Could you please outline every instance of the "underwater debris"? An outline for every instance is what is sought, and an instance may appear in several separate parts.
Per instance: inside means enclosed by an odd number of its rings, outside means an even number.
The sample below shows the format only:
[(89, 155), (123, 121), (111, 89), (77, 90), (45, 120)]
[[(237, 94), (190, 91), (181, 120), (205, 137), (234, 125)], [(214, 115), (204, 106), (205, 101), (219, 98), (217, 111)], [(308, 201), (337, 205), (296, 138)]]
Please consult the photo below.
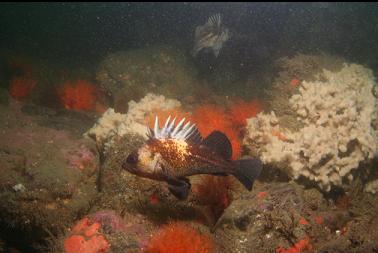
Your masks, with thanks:
[(142, 249), (142, 252), (147, 253), (210, 253), (214, 252), (215, 248), (214, 242), (210, 236), (206, 234), (201, 233), (194, 228), (190, 225), (184, 222), (171, 222), (170, 224), (164, 225), (153, 235), (145, 249)]

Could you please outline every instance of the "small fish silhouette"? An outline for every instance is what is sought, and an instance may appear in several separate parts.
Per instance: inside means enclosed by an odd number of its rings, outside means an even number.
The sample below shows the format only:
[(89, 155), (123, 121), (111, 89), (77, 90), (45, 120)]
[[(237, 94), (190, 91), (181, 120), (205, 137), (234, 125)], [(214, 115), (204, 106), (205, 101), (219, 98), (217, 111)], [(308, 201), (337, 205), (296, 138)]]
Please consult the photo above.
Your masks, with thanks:
[(231, 37), (230, 33), (228, 29), (222, 26), (222, 22), (221, 15), (218, 13), (208, 18), (208, 20), (205, 24), (201, 26), (197, 26), (195, 32), (195, 44), (193, 49), (191, 53), (193, 57), (196, 57), (199, 52), (205, 48), (211, 48), (214, 54), (217, 58), (224, 43)]

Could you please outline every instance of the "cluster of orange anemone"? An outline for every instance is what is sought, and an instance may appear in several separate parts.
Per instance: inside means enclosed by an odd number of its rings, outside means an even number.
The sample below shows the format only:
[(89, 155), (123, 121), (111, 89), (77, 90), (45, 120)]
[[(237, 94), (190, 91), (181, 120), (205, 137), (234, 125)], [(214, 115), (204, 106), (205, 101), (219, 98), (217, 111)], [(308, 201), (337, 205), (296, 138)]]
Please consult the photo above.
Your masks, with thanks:
[[(76, 79), (78, 80), (67, 81), (62, 84), (57, 90), (58, 99), (63, 107), (67, 109), (76, 110), (103, 112), (106, 110), (105, 106), (98, 102), (99, 90), (95, 84), (83, 79)], [(8, 65), (11, 75), (9, 81), (9, 93), (15, 100), (23, 101), (28, 98), (38, 83), (38, 81), (35, 77), (34, 69), (31, 63), (24, 59), (20, 58), (15, 58), (10, 61)]]

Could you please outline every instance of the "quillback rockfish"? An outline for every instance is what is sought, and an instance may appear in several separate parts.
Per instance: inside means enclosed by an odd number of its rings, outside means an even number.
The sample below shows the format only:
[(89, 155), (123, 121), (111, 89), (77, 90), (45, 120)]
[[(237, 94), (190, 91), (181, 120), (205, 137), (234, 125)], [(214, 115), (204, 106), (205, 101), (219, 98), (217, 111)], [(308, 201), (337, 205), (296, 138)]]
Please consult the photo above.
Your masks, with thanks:
[(168, 189), (173, 195), (182, 200), (187, 198), (191, 185), (188, 176), (200, 174), (224, 175), (233, 175), (249, 190), (251, 190), (256, 177), (258, 177), (262, 169), (262, 164), (260, 160), (255, 158), (238, 160), (231, 160), (232, 152), (231, 144), (227, 137), (219, 131), (213, 131), (210, 135), (203, 139), (195, 125), (188, 122), (184, 125), (185, 117), (175, 127), (175, 118), (170, 122), (170, 115), (162, 128), (159, 128), (158, 118), (156, 117), (154, 129), (148, 128), (148, 139), (144, 145), (131, 153), (123, 163), (122, 167), (129, 172), (139, 176), (155, 180), (164, 181), (168, 183)]

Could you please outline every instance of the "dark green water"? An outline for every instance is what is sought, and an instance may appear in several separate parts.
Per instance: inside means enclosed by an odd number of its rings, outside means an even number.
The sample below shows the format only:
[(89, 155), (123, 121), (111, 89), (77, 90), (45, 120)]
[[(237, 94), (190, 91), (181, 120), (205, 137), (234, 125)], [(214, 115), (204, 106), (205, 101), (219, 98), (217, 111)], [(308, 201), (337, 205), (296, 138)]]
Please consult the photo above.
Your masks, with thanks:
[(208, 3), (26, 3), (2, 3), (1, 8), (0, 48), (9, 50), (59, 58), (73, 58), (84, 61), (120, 49), (136, 48), (161, 43), (168, 44), (190, 50), (192, 46), (195, 27), (205, 22), (209, 16), (215, 13), (221, 13), (224, 19), (224, 23), (235, 35), (224, 48), (221, 56), (223, 60), (251, 62), (255, 65), (261, 60), (300, 51), (305, 52), (323, 51), (343, 56), (355, 62), (364, 63), (376, 70), (378, 66), (378, 42), (378, 5), (374, 3)]

